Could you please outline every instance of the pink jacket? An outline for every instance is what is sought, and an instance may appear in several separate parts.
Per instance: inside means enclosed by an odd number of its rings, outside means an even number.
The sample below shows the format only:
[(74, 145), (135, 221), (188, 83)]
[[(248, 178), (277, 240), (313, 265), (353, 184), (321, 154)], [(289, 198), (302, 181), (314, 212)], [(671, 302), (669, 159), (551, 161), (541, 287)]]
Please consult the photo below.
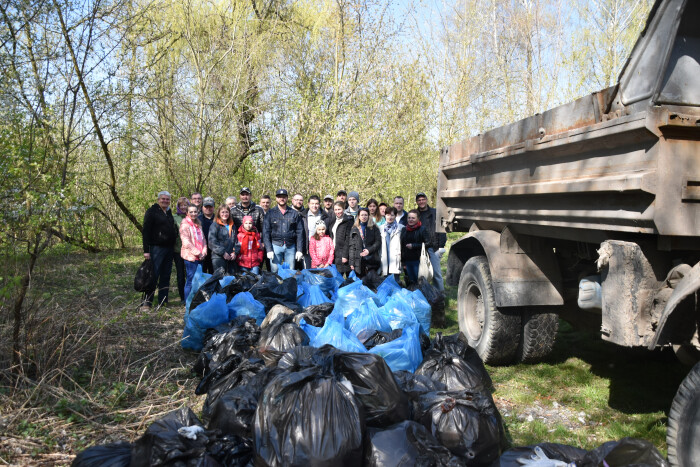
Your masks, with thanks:
[(334, 249), (333, 240), (327, 235), (318, 240), (314, 237), (311, 237), (309, 247), (309, 251), (312, 261), (311, 267), (316, 268), (322, 265), (327, 265), (333, 263), (334, 255)]
[[(179, 229), (182, 245), (180, 253), (183, 260), (193, 262), (200, 260), (200, 256), (203, 258), (207, 253), (206, 239), (203, 238), (203, 234), (202, 232), (203, 246), (200, 250), (195, 244), (195, 239), (191, 228), (191, 224), (184, 218)], [(201, 232), (201, 227), (196, 225), (194, 226)]]

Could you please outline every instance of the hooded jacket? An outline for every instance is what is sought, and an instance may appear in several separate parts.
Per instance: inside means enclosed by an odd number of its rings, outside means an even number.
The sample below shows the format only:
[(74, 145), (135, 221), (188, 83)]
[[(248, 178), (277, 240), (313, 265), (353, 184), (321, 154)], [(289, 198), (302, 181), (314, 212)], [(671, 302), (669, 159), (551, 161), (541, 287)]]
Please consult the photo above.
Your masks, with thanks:
[(246, 231), (242, 225), (238, 230), (237, 238), (240, 249), (240, 251), (237, 257), (237, 264), (242, 267), (249, 269), (260, 265), (263, 260), (263, 251), (260, 236), (255, 227), (250, 231)]

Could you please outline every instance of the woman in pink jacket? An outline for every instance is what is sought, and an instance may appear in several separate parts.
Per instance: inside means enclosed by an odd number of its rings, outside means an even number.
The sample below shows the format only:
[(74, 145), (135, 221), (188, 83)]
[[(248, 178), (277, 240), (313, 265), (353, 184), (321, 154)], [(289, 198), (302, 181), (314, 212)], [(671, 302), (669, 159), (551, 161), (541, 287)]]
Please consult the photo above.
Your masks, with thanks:
[(184, 289), (185, 297), (188, 297), (192, 286), (192, 281), (198, 265), (207, 256), (207, 245), (198, 216), (197, 206), (192, 205), (187, 208), (187, 215), (181, 223), (179, 232), (182, 244), (181, 251), (181, 256), (185, 263), (186, 275), (186, 281)]
[(309, 247), (309, 253), (311, 257), (311, 268), (325, 268), (333, 263), (334, 255), (334, 249), (333, 240), (326, 233), (326, 224), (321, 220), (317, 220), (315, 227), (315, 234), (311, 237)]

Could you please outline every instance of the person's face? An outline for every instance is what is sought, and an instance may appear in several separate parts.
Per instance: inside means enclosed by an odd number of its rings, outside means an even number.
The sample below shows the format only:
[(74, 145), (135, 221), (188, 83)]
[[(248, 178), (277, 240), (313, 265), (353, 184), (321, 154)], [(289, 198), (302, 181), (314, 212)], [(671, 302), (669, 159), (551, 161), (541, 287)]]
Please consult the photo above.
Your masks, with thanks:
[(393, 213), (386, 213), (385, 216), (386, 222), (389, 224), (393, 223), (395, 221), (396, 217)]
[(394, 201), (394, 206), (400, 213), (403, 209), (404, 205), (404, 200), (401, 198), (396, 198)]
[(325, 199), (324, 201), (324, 205), (326, 210), (330, 209), (333, 204), (333, 201), (329, 199)]
[(191, 220), (195, 220), (197, 218), (198, 212), (197, 207), (195, 206), (190, 206), (187, 211), (187, 217), (191, 219)]
[(244, 193), (240, 193), (239, 198), (240, 198), (240, 202), (243, 206), (247, 206), (250, 204), (251, 196), (249, 193), (242, 192)]
[(227, 221), (230, 215), (230, 212), (228, 208), (222, 208), (219, 213), (220, 218), (224, 221)]
[(382, 205), (380, 206), (379, 207), (380, 215), (383, 216), (387, 215), (386, 214), (386, 210), (387, 206), (383, 205)]
[(245, 230), (249, 231), (252, 230), (253, 226), (253, 224), (251, 220), (246, 220), (243, 224)]
[(334, 212), (337, 218), (338, 216), (338, 218), (342, 217), (344, 211), (342, 207), (337, 205), (335, 206), (334, 207)]
[(320, 226), (316, 228), (316, 233), (319, 237), (323, 237), (325, 234), (326, 230), (325, 226)]
[(266, 198), (265, 199), (261, 199), (260, 202), (261, 207), (265, 210), (268, 210), (270, 206), (270, 199)]
[(416, 214), (412, 213), (407, 216), (407, 224), (412, 226), (416, 224), (418, 221), (418, 217)]
[(301, 195), (297, 194), (298, 195), (294, 195), (292, 199), (292, 203), (295, 208), (301, 208), (303, 205), (303, 198)]
[(313, 214), (317, 213), (320, 207), (320, 204), (318, 200), (317, 200), (314, 199), (309, 201), (309, 208)]
[(337, 201), (345, 203), (347, 198), (347, 195), (343, 194), (339, 194), (336, 199)]
[(236, 202), (234, 198), (228, 198), (226, 201), (226, 205), (229, 209), (233, 208)]
[(203, 198), (201, 194), (193, 194), (191, 200), (191, 204), (195, 205), (196, 206), (201, 206), (202, 202), (203, 202)]
[(358, 200), (356, 198), (352, 197), (348, 198), (348, 204), (350, 207), (354, 209), (357, 205), (358, 204)]
[(205, 215), (205, 216), (210, 217), (213, 215), (214, 210), (214, 206), (203, 206), (202, 210)]
[(182, 212), (187, 212), (187, 209), (189, 205), (189, 202), (187, 201), (183, 201), (177, 204), (179, 205), (177, 206), (181, 213)]
[(288, 198), (287, 196), (281, 195), (280, 196), (276, 196), (276, 201), (278, 205), (283, 207), (286, 206)]
[(416, 201), (418, 206), (420, 210), (424, 210), (427, 207), (428, 201), (426, 197), (419, 197)]
[(169, 206), (171, 201), (170, 197), (165, 195), (162, 195), (158, 197), (158, 203), (160, 207), (164, 210), (166, 210)]
[(370, 212), (370, 214), (375, 215), (378, 207), (376, 204), (372, 203), (373, 204), (368, 205), (368, 208)]
[(358, 214), (358, 218), (360, 219), (360, 222), (367, 222), (369, 218), (369, 214), (368, 212), (363, 210)]

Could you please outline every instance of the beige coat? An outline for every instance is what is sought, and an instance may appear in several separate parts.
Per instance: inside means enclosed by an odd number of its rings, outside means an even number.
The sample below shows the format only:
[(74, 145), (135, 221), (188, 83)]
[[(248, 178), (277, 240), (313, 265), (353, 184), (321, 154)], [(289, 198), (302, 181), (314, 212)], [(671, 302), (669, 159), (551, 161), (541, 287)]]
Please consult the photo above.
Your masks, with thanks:
[(389, 243), (389, 255), (387, 255), (386, 229), (385, 231), (386, 224), (384, 224), (380, 226), (381, 238), (381, 255), (382, 275), (393, 274), (397, 274), (401, 273), (401, 233), (404, 228), (400, 223), (391, 236)]

